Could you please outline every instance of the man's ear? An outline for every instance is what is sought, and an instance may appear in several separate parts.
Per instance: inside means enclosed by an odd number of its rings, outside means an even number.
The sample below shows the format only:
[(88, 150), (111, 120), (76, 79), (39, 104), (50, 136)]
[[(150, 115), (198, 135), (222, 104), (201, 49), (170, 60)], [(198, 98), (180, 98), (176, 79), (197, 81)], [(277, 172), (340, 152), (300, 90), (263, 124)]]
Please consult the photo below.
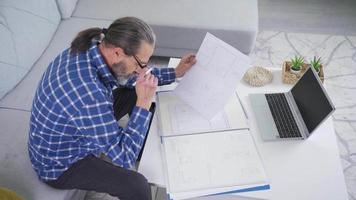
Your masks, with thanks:
[(113, 54), (114, 52), (115, 56), (119, 57), (117, 58), (121, 60), (122, 59), (127, 55), (125, 54), (123, 49), (119, 47), (114, 47), (113, 50)]

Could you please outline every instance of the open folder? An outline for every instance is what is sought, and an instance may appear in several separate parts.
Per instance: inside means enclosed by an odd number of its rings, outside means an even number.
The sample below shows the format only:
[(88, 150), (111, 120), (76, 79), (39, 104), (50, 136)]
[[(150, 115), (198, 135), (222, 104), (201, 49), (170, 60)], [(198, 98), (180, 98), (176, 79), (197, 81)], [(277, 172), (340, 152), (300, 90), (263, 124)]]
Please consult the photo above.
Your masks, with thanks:
[(157, 92), (159, 134), (161, 135), (163, 162), (167, 191), (171, 199), (183, 199), (216, 194), (221, 194), (229, 192), (239, 192), (269, 189), (269, 186), (261, 160), (253, 139), (249, 131), (247, 118), (236, 94), (233, 95), (224, 109), (211, 119), (207, 119), (177, 97), (171, 92)]
[(160, 121), (159, 126), (159, 134), (162, 136), (169, 136), (190, 134), (197, 133), (217, 131), (224, 130), (247, 129), (249, 128), (247, 118), (236, 93), (233, 94), (223, 110), (217, 113), (212, 119), (208, 119), (186, 103), (186, 102), (182, 100), (172, 92), (159, 92), (157, 96), (157, 102), (159, 105), (159, 117)]

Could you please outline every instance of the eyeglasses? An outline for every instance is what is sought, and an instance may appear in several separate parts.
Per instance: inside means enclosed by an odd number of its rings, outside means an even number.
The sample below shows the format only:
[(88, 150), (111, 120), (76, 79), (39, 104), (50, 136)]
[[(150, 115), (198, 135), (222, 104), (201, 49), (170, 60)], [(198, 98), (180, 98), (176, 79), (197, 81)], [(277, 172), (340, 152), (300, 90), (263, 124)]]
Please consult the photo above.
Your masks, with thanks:
[(134, 55), (133, 56), (137, 63), (140, 67), (142, 69), (147, 67), (147, 64), (141, 64), (137, 57)]

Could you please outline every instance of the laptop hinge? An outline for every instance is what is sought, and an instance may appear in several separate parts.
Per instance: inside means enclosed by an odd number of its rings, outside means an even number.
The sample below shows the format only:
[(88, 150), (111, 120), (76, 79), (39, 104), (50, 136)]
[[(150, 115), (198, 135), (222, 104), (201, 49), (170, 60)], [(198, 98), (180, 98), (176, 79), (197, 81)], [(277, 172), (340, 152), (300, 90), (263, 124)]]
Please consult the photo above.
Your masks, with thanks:
[(284, 93), (286, 94), (286, 98), (288, 103), (290, 107), (295, 120), (296, 120), (297, 125), (302, 136), (305, 139), (310, 135), (306, 125), (299, 110), (297, 105), (291, 92), (291, 91)]

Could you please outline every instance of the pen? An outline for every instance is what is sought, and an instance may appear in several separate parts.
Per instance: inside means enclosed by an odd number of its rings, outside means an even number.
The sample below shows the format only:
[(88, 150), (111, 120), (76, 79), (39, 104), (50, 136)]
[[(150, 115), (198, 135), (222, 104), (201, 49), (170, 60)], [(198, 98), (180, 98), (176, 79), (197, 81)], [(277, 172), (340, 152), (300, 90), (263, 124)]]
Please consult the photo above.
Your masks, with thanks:
[[(153, 69), (154, 68), (149, 68), (145, 73), (145, 75), (149, 74)], [(136, 81), (131, 85), (135, 86), (136, 85)]]
[(248, 116), (246, 111), (243, 105), (239, 96), (237, 92), (235, 92), (236, 95), (240, 104), (245, 115), (246, 119), (248, 119)]

